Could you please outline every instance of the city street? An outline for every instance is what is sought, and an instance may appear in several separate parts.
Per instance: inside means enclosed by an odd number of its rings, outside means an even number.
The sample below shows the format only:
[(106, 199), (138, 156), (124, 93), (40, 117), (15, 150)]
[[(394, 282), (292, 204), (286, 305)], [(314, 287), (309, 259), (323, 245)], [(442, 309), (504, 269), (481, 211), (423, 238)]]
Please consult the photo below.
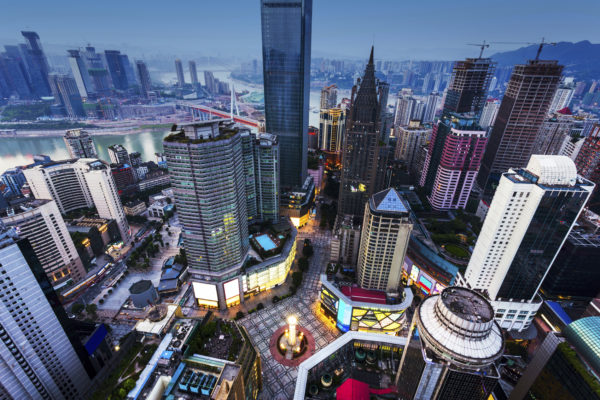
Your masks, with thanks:
[[(318, 300), (320, 288), (319, 276), (325, 269), (329, 259), (331, 231), (327, 230), (321, 230), (318, 226), (318, 220), (312, 218), (307, 225), (300, 229), (298, 236), (301, 244), (305, 237), (311, 239), (314, 249), (314, 253), (310, 260), (309, 269), (304, 275), (303, 283), (295, 295), (275, 304), (265, 304), (265, 309), (256, 312), (247, 316), (239, 321), (247, 330), (261, 357), (263, 373), (263, 389), (259, 398), (281, 400), (293, 398), (297, 374), (297, 367), (285, 367), (274, 360), (269, 348), (269, 342), (274, 332), (286, 324), (286, 318), (290, 315), (296, 315), (299, 325), (309, 330), (315, 339), (315, 352), (319, 350), (337, 338), (341, 334), (333, 324), (320, 313)], [(302, 247), (300, 243), (297, 251), (301, 252)]]

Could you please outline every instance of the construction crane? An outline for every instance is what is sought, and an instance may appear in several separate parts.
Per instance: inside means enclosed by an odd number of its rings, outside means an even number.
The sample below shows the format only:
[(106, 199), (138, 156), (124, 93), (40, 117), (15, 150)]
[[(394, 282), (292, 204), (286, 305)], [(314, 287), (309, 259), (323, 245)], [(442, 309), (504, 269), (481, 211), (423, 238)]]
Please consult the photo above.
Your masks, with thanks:
[(483, 52), (485, 48), (489, 48), (490, 46), (491, 45), (484, 40), (483, 43), (476, 43), (478, 44), (472, 43), (467, 43), (467, 45), (475, 46), (480, 47), (480, 51), (479, 58), (482, 58)]
[(535, 45), (539, 45), (538, 49), (536, 54), (535, 61), (539, 61), (539, 57), (544, 46), (548, 45), (552, 46), (556, 46), (558, 44), (555, 42), (547, 42), (546, 43), (545, 38), (542, 38), (541, 42), (492, 42), (490, 43), (497, 44), (516, 44)]

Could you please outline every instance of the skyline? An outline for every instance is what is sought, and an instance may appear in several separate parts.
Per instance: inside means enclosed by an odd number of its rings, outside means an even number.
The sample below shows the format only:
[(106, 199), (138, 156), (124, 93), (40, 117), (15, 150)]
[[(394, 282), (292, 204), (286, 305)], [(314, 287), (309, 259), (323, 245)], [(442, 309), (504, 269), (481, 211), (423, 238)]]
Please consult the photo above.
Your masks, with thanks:
[[(590, 0), (576, 0), (572, 11), (564, 10), (564, 3), (557, 0), (522, 2), (511, 0), (491, 5), (469, 0), (461, 0), (459, 4), (447, 4), (439, 0), (434, 0), (428, 5), (396, 2), (392, 0), (379, 0), (374, 7), (364, 8), (357, 0), (318, 2), (313, 6), (313, 58), (364, 58), (364, 51), (374, 43), (378, 59), (448, 60), (477, 56), (478, 50), (466, 43), (477, 43), (483, 40), (509, 42), (535, 42), (544, 37), (549, 41), (588, 41), (600, 44), (600, 33), (595, 29), (594, 16), (600, 14), (600, 3)], [(27, 7), (13, 4), (4, 7), (5, 22), (0, 27), (0, 44), (21, 42), (20, 30), (33, 30), (39, 33), (47, 52), (51, 54), (59, 53), (64, 46), (79, 47), (89, 43), (99, 48), (117, 48), (125, 50), (136, 57), (158, 55), (184, 57), (198, 55), (225, 57), (235, 54), (241, 58), (261, 58), (260, 1), (231, 0), (226, 2), (201, 4), (185, 1), (172, 8), (161, 7), (157, 1), (118, 3), (112, 0), (99, 4), (73, 3), (62, 0), (51, 4), (35, 0), (27, 3)], [(485, 54), (490, 55), (522, 46), (516, 44), (494, 44)], [(468, 24), (456, 24), (464, 14), (468, 9)], [(226, 31), (222, 29), (224, 20), (229, 23)], [(215, 18), (205, 18), (206, 14), (219, 16)], [(211, 42), (203, 41), (204, 37), (211, 37)], [(181, 13), (184, 9), (197, 11)]]

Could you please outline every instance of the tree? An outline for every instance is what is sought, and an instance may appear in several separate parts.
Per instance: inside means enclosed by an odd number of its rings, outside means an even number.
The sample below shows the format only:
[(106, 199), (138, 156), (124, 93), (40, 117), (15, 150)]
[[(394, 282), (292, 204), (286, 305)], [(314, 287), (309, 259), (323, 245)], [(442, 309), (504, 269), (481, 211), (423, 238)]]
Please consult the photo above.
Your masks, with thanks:
[(83, 311), (85, 308), (85, 306), (81, 303), (74, 303), (71, 307), (71, 312), (76, 315), (80, 315)]
[(135, 388), (136, 382), (136, 381), (131, 378), (127, 378), (123, 383), (123, 388), (128, 392)]
[(245, 316), (244, 312), (240, 311), (239, 310), (236, 314), (235, 319), (238, 320), (244, 317)]
[(85, 309), (88, 314), (96, 314), (97, 309), (97, 305), (92, 303), (91, 303), (87, 305)]
[(305, 244), (303, 248), (302, 254), (306, 257), (311, 257), (314, 253), (314, 251), (312, 245), (308, 244), (309, 245)]
[(264, 307), (263, 303), (258, 303), (256, 307), (257, 310), (261, 310), (265, 308)]
[(297, 272), (293, 272), (292, 277), (292, 285), (297, 288), (298, 287), (301, 285), (303, 278), (303, 272), (299, 271), (295, 271)]
[(307, 271), (309, 267), (309, 263), (307, 258), (305, 257), (301, 257), (298, 261), (298, 266), (300, 270), (301, 271), (303, 272)]

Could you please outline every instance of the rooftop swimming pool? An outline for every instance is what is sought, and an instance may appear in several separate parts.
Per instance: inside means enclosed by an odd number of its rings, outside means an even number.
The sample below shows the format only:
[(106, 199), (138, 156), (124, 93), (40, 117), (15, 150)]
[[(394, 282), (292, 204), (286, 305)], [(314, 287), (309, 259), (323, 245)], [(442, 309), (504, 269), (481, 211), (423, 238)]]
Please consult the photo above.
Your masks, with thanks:
[(269, 251), (276, 248), (277, 246), (275, 242), (270, 238), (268, 234), (261, 234), (254, 237), (258, 243), (262, 248), (265, 251)]

